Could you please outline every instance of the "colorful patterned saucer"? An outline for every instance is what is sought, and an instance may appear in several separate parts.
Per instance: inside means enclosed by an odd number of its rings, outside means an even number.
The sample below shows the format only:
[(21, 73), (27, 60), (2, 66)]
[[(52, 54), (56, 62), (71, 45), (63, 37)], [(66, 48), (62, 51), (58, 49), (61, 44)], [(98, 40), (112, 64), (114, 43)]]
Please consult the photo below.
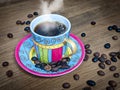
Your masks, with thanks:
[(33, 48), (33, 44), (31, 34), (30, 34), (26, 36), (18, 43), (18, 45), (16, 47), (15, 51), (15, 55), (17, 63), (19, 64), (21, 68), (22, 68), (26, 71), (34, 75), (45, 77), (54, 77), (63, 75), (71, 72), (77, 68), (79, 67), (79, 66), (83, 61), (85, 55), (85, 51), (84, 46), (82, 42), (78, 37), (73, 34), (70, 34), (70, 39), (76, 43), (77, 47), (77, 51), (73, 56), (72, 54), (71, 59), (68, 64), (71, 67), (68, 69), (60, 69), (56, 72), (48, 71), (43, 70), (39, 68), (36, 68), (34, 64), (33, 63), (30, 58), (31, 56), (31, 51)]

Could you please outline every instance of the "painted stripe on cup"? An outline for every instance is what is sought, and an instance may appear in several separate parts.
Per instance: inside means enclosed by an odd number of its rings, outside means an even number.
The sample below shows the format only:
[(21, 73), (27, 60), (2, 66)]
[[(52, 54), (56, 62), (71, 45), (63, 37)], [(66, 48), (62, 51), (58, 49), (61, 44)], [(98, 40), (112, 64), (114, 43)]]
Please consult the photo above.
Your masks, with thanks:
[(48, 61), (51, 62), (52, 62), (52, 50), (50, 48), (48, 51)]
[(39, 51), (39, 47), (35, 45), (34, 45), (36, 53), (37, 51), (37, 56), (40, 61), (40, 53), (38, 53)]
[(68, 46), (64, 45), (63, 47), (62, 54), (64, 56), (66, 51), (66, 47)]
[(39, 47), (40, 57), (40, 61), (43, 62), (43, 52), (42, 48)]
[(44, 61), (42, 62), (47, 63), (48, 63), (48, 49), (43, 49), (43, 56), (44, 60), (43, 58)]
[(52, 61), (55, 62), (59, 61), (62, 57), (62, 47), (55, 49), (52, 50)]

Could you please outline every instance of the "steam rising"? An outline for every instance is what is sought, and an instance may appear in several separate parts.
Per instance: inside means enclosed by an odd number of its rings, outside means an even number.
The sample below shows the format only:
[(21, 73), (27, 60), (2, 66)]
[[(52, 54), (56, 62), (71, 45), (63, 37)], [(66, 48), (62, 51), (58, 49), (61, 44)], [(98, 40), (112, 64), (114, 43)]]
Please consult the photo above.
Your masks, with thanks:
[[(40, 8), (42, 12), (42, 14), (51, 14), (52, 12), (56, 12), (60, 10), (61, 9), (63, 9), (63, 0), (54, 0), (51, 2), (50, 3), (44, 0), (41, 0), (41, 4)], [(53, 20), (49, 17), (51, 16), (46, 16), (48, 17), (44, 18), (46, 22), (47, 21), (50, 20), (48, 21), (54, 23), (53, 25), (49, 24), (47, 24), (43, 25), (44, 31), (48, 32), (49, 30), (50, 32), (50, 28), (55, 28), (56, 26), (57, 25), (53, 22), (52, 22)]]
[(63, 0), (53, 0), (49, 5), (49, 2), (42, 0), (41, 3), (41, 7), (40, 7), (42, 11), (42, 14), (50, 14), (50, 13), (58, 11), (63, 8)]

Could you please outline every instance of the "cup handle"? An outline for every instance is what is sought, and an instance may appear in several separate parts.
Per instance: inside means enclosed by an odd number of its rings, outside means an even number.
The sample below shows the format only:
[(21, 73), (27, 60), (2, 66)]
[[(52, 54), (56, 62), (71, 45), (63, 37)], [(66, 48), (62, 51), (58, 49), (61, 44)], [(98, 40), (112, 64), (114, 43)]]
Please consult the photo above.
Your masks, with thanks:
[(67, 57), (71, 56), (76, 53), (77, 49), (77, 47), (75, 43), (71, 40), (69, 39), (64, 40), (67, 41), (65, 42), (71, 45), (71, 47), (69, 46), (71, 48), (72, 52), (72, 53), (66, 56), (64, 56), (64, 58)]

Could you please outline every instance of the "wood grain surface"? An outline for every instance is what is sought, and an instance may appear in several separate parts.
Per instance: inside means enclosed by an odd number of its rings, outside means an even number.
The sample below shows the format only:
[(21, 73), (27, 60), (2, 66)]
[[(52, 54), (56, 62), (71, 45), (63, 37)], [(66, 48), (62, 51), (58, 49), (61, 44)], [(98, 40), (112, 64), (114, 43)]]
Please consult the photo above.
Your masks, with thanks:
[[(68, 90), (82, 90), (83, 87), (87, 86), (86, 81), (90, 79), (96, 81), (96, 86), (92, 87), (92, 90), (105, 90), (106, 86), (108, 86), (108, 81), (111, 80), (115, 80), (118, 84), (115, 90), (120, 90), (120, 78), (115, 78), (113, 77), (113, 73), (119, 73), (120, 75), (120, 60), (117, 61), (119, 62), (112, 62), (112, 65), (115, 65), (117, 68), (117, 70), (112, 72), (108, 70), (110, 66), (106, 65), (106, 67), (103, 71), (106, 73), (105, 76), (98, 76), (97, 73), (98, 70), (102, 70), (98, 67), (98, 62), (94, 63), (91, 60), (93, 56), (93, 54), (89, 55), (89, 60), (85, 62), (85, 60), (78, 68), (72, 72), (68, 74), (58, 77), (52, 78), (48, 78), (38, 77), (30, 74), (21, 69), (16, 62), (14, 55), (14, 51), (17, 44), (24, 36), (28, 34), (24, 30), (25, 25), (16, 25), (16, 20), (20, 19), (21, 20), (33, 20), (27, 18), (27, 14), (32, 13), (37, 10), (40, 14), (41, 13), (39, 0), (25, 0), (25, 1), (1, 7), (0, 8), (0, 90), (64, 90), (62, 86), (63, 82), (68, 82), (72, 85), (71, 86)], [(65, 16), (71, 21), (72, 25), (72, 30), (71, 32), (78, 36), (84, 43), (85, 44), (89, 43), (93, 52), (93, 53), (97, 51), (101, 53), (107, 54), (112, 51), (119, 51), (120, 49), (120, 33), (118, 33), (114, 31), (108, 31), (107, 28), (109, 25), (113, 25), (115, 24), (119, 26), (120, 28), (120, 0), (64, 0), (64, 9), (60, 10), (58, 13)], [(13, 70), (14, 74), (13, 76), (9, 78), (5, 75), (7, 70)], [(76, 82), (73, 78), (73, 75), (76, 74), (76, 73), (80, 75), (80, 79)], [(104, 44), (108, 42), (112, 45), (110, 49), (106, 49), (104, 48)], [(9, 61), (9, 66), (5, 67), (3, 67), (1, 63), (5, 61)], [(9, 33), (13, 33), (14, 37), (12, 38), (8, 38), (7, 35)], [(119, 39), (117, 40), (112, 40), (112, 36), (114, 36), (115, 35), (119, 37)], [(94, 26), (89, 23), (92, 21), (96, 21), (96, 25)], [(81, 37), (81, 33), (85, 32), (87, 36), (85, 37)], [(108, 55), (108, 59), (110, 58)]]

